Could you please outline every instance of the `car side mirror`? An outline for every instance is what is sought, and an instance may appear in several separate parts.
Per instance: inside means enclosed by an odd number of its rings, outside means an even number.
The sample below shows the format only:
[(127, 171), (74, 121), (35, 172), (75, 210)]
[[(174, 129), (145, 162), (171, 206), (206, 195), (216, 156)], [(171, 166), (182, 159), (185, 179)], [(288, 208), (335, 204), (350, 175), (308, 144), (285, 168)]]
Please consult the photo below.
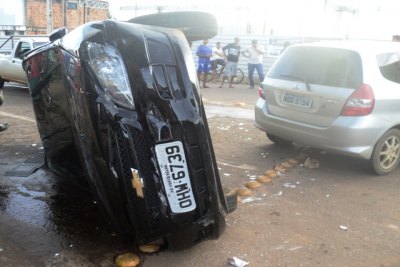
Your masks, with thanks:
[(60, 28), (52, 32), (49, 37), (50, 42), (52, 42), (61, 38), (66, 35), (67, 31), (68, 30), (64, 27), (63, 27), (61, 28)]

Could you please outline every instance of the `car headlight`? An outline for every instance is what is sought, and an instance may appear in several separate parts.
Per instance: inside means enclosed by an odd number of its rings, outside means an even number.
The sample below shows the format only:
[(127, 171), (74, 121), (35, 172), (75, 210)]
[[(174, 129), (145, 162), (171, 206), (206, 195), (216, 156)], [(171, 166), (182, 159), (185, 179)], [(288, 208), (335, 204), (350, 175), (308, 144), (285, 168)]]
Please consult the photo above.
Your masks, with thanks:
[(134, 104), (132, 92), (128, 79), (127, 72), (121, 56), (116, 48), (109, 45), (103, 45), (95, 43), (89, 43), (87, 47), (89, 58), (89, 64), (98, 78), (101, 86), (104, 90), (116, 103), (128, 108), (134, 108)]

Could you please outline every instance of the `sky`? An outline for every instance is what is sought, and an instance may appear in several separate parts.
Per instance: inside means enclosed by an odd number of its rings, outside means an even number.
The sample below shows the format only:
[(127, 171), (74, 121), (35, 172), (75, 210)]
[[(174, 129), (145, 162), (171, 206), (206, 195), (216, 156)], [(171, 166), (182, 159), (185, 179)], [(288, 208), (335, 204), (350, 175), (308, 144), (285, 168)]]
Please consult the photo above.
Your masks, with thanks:
[(127, 20), (135, 16), (154, 12), (151, 7), (161, 6), (166, 10), (176, 8), (182, 10), (200, 10), (207, 11), (215, 15), (223, 31), (234, 31), (246, 27), (247, 24), (251, 24), (258, 34), (271, 34), (283, 36), (347, 37), (352, 38), (383, 39), (391, 39), (392, 34), (400, 34), (400, 0), (394, 0), (265, 0), (166, 0), (162, 1), (158, 0), (137, 1), (131, 0), (111, 0), (110, 5), (111, 16), (120, 20)]

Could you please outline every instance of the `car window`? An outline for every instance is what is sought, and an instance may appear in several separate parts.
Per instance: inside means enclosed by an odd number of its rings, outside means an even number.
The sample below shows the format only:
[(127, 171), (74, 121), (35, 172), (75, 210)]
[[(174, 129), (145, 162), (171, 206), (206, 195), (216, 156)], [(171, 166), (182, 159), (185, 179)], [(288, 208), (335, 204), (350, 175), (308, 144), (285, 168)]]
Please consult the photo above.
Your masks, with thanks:
[(357, 52), (342, 49), (319, 47), (289, 47), (280, 57), (269, 73), (267, 77), (281, 79), (296, 79), (304, 81), (310, 84), (316, 84), (336, 87), (357, 88), (362, 81), (362, 69), (361, 58)]
[(159, 63), (166, 64), (174, 64), (174, 61), (172, 52), (168, 46), (160, 42), (155, 41), (148, 38), (147, 42), (151, 61), (151, 63), (155, 64)]
[(398, 83), (400, 83), (400, 58), (399, 53), (385, 53), (383, 54), (377, 55), (377, 60), (379, 67), (381, 73), (383, 77), (391, 81)]
[(30, 51), (30, 46), (28, 42), (20, 42), (19, 46), (15, 55), (15, 57), (19, 58), (21, 56), (25, 53), (29, 51)]

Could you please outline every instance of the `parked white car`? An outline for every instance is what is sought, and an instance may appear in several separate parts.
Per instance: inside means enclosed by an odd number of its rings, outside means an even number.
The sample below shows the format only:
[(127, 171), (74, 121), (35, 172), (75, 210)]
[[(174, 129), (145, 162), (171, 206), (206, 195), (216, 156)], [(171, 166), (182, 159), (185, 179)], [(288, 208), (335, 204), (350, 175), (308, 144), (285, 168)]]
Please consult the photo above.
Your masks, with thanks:
[(257, 101), (255, 109), (255, 126), (266, 132), (270, 140), (277, 143), (289, 143), (294, 142), (325, 150), (365, 159), (370, 160), (374, 171), (380, 175), (389, 173), (397, 167), (400, 157), (400, 43), (379, 41), (330, 41), (290, 46), (276, 61), (267, 75), (259, 91), (260, 97)]
[(28, 38), (22, 38), (14, 45), (13, 49), (9, 55), (0, 54), (0, 88), (2, 88), (5, 82), (14, 82), (27, 85), (28, 82), (26, 74), (22, 67), (22, 62), (24, 54), (37, 47), (44, 44), (49, 42), (48, 37), (32, 37)]

